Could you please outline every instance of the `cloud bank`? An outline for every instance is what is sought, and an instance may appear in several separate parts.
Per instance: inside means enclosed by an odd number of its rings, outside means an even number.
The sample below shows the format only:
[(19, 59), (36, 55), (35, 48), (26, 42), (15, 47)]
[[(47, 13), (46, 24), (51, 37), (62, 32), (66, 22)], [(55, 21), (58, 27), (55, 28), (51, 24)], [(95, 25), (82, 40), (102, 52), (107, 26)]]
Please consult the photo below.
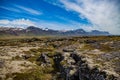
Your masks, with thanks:
[[(0, 27), (14, 27), (23, 28), (27, 28), (29, 26), (35, 26), (41, 28), (47, 28), (57, 30), (70, 30), (77, 29), (81, 28), (87, 31), (89, 31), (94, 29), (96, 29), (90, 26), (85, 25), (74, 21), (73, 20), (69, 20), (69, 21), (70, 24), (66, 24), (57, 22), (53, 22), (45, 21), (41, 20), (37, 22), (35, 22), (31, 20), (22, 18), (23, 19), (18, 19), (10, 20), (4, 19), (0, 20)], [(67, 20), (68, 21), (67, 19), (64, 20)]]
[(73, 11), (77, 13), (79, 13), (79, 17), (85, 19), (83, 18), (87, 18), (92, 24), (94, 29), (95, 28), (101, 30), (109, 31), (110, 33), (115, 34), (120, 34), (119, 30), (120, 32), (120, 7), (119, 5), (120, 1), (118, 0), (60, 0), (60, 2), (64, 8), (68, 11)]
[(36, 26), (36, 23), (32, 21), (31, 21), (28, 19), (26, 19), (22, 18), (22, 19), (8, 20), (4, 19), (6, 20), (0, 20), (0, 26), (3, 27), (1, 26), (6, 27), (18, 27), (25, 28), (29, 26)]

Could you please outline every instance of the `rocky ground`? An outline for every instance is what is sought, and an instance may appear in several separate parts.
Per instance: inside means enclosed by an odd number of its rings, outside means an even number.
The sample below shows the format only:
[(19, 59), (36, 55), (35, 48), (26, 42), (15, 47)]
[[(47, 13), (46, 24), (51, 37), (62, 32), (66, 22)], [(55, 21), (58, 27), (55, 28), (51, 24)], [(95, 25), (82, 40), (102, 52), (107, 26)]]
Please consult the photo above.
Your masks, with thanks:
[(120, 37), (118, 36), (108, 36), (90, 37), (84, 36), (86, 37), (64, 37), (36, 38), (32, 38), (12, 39), (0, 39), (0, 80), (120, 80)]

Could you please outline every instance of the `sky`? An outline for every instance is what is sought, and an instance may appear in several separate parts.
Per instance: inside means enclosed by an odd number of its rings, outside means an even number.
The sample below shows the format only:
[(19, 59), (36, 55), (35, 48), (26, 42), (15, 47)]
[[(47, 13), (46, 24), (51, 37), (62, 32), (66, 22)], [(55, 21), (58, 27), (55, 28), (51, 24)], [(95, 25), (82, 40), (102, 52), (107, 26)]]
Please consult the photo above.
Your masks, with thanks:
[(57, 30), (66, 30), (83, 29), (87, 31), (95, 30), (106, 31), (110, 32), (112, 34), (119, 34), (120, 36), (120, 0), (0, 0), (0, 26), (3, 27), (16, 27), (25, 28), (29, 26), (35, 26), (41, 28), (47, 28)]

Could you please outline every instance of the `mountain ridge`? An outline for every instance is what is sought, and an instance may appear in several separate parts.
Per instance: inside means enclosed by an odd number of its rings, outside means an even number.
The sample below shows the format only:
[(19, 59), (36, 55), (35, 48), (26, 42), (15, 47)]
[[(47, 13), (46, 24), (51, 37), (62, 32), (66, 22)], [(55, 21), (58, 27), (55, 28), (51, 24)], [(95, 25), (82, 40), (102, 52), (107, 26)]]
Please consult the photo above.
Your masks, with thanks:
[(92, 35), (90, 36), (94, 35), (98, 35), (96, 36), (101, 35), (110, 35), (110, 33), (106, 31), (93, 30), (89, 32), (88, 32), (83, 29), (70, 30), (66, 31), (62, 31), (50, 29), (46, 28), (44, 29), (32, 26), (27, 27), (26, 29), (22, 28), (18, 28), (6, 27), (0, 27), (0, 35), (8, 35), (19, 36), (24, 35), (26, 36), (30, 35), (28, 36), (33, 35), (37, 36), (46, 35), (53, 35), (68, 36), (87, 36), (88, 34), (88, 36)]

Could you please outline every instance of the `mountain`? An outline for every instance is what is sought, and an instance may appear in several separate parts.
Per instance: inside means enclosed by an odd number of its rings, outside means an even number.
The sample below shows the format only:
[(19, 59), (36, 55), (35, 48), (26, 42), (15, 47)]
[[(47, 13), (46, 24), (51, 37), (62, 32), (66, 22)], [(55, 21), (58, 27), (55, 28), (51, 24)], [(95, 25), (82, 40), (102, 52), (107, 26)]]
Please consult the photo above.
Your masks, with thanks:
[(87, 35), (87, 32), (82, 29), (78, 29), (74, 30), (71, 30), (63, 33), (66, 35), (74, 35), (72, 36), (77, 35)]
[(6, 35), (4, 36), (8, 35), (12, 35), (17, 36), (21, 35), (25, 33), (25, 30), (21, 28), (17, 28), (5, 27), (0, 27), (0, 36)]
[(108, 35), (110, 33), (105, 31), (92, 30), (89, 34), (94, 35)]
[(22, 35), (29, 36), (33, 35), (32, 36), (34, 35), (36, 36), (45, 35), (53, 35), (68, 36), (74, 36), (89, 35), (110, 35), (109, 32), (103, 31), (93, 30), (90, 32), (86, 32), (85, 30), (81, 29), (72, 30), (66, 31), (61, 31), (49, 29), (48, 28), (42, 29), (37, 27), (31, 26), (27, 27), (26, 29), (20, 28), (14, 28), (4, 27), (0, 27), (0, 35), (7, 35), (20, 36), (24, 36)]

